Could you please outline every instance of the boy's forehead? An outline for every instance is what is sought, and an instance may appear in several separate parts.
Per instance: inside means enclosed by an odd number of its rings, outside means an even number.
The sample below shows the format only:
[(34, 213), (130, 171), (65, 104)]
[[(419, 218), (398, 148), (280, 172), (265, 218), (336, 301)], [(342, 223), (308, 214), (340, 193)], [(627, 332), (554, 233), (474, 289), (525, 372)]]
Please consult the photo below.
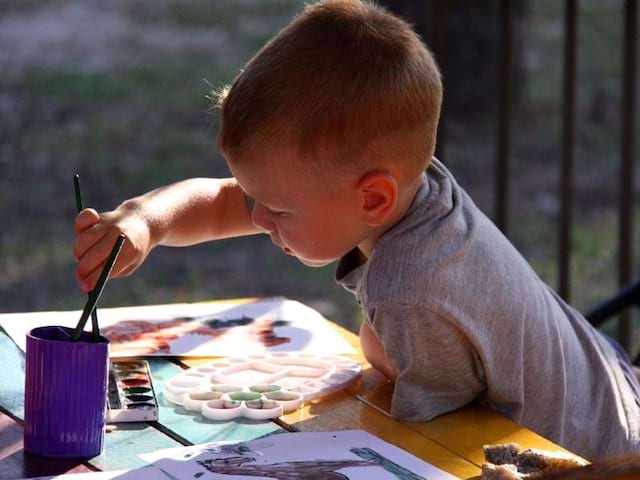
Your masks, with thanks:
[(298, 182), (294, 181), (288, 177), (286, 172), (263, 171), (263, 169), (253, 168), (247, 168), (243, 165), (232, 170), (237, 181), (240, 187), (247, 196), (258, 200), (262, 203), (274, 204), (283, 204), (299, 195)]
[(284, 147), (275, 151), (267, 151), (246, 153), (239, 157), (224, 155), (232, 173), (247, 196), (254, 198), (264, 204), (271, 206), (290, 207), (292, 203), (308, 202), (342, 191), (353, 189), (360, 175), (356, 170), (352, 171), (338, 170), (330, 167), (328, 162), (314, 155), (304, 156), (297, 149)]

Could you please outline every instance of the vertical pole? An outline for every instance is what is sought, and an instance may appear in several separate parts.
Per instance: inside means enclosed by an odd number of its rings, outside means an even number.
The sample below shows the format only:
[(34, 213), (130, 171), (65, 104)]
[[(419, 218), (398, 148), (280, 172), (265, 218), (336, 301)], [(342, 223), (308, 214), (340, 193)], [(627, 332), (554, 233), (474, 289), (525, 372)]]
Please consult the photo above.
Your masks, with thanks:
[(573, 191), (574, 187), (573, 170), (575, 151), (575, 115), (576, 93), (575, 89), (576, 75), (577, 0), (566, 0), (566, 6), (564, 26), (565, 37), (564, 52), (564, 68), (563, 91), (564, 95), (563, 116), (563, 151), (561, 169), (560, 189), (561, 209), (560, 213), (559, 252), (559, 290), (560, 296), (570, 302), (571, 234), (571, 230), (573, 219)]
[[(619, 286), (624, 287), (632, 281), (633, 271), (633, 204), (634, 168), (634, 142), (636, 91), (636, 68), (638, 32), (638, 19), (637, 0), (626, 0), (624, 12), (624, 66), (622, 104), (621, 169), (619, 207)], [(618, 339), (628, 353), (632, 347), (632, 320), (629, 310), (621, 314), (618, 323), (617, 333)]]
[[(446, 83), (447, 61), (447, 48), (448, 18), (448, 0), (433, 0), (432, 4), (431, 27), (431, 35), (430, 44), (444, 80)], [(437, 136), (436, 149), (436, 155), (440, 160), (444, 160), (446, 155), (446, 88), (443, 100), (442, 108)]]
[(509, 224), (509, 187), (511, 143), (511, 130), (512, 72), (512, 47), (513, 33), (512, 4), (511, 0), (500, 0), (500, 35), (501, 39), (500, 88), (500, 99), (498, 115), (498, 133), (497, 146), (495, 208), (497, 225), (504, 234), (508, 236)]

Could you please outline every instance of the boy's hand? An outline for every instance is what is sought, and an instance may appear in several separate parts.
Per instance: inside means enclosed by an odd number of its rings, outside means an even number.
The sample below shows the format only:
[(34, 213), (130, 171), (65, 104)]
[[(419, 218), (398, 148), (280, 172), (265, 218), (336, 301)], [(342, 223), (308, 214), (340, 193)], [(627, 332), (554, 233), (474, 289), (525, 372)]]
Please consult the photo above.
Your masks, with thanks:
[(145, 259), (152, 247), (150, 229), (145, 219), (134, 210), (119, 208), (112, 211), (99, 214), (94, 209), (85, 209), (76, 216), (75, 223), (76, 241), (74, 247), (74, 254), (78, 262), (76, 276), (81, 289), (86, 293), (93, 289), (117, 238), (121, 233), (125, 235), (125, 242), (112, 271), (111, 276), (116, 277), (127, 276), (135, 270)]

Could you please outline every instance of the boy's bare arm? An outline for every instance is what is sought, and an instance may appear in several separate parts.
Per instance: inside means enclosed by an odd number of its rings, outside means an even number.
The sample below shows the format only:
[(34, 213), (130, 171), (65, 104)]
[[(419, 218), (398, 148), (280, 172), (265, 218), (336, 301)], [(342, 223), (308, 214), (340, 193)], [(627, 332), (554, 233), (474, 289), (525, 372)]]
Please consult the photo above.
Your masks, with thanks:
[(197, 178), (184, 181), (154, 190), (140, 197), (125, 201), (118, 209), (128, 210), (141, 216), (149, 226), (152, 246), (160, 245), (169, 246), (187, 246), (211, 240), (248, 235), (258, 233), (257, 228), (252, 224), (250, 214), (247, 208), (244, 194), (234, 178), (221, 179)]
[(113, 276), (124, 276), (133, 272), (144, 260), (150, 251), (157, 245), (176, 246), (186, 246), (209, 240), (259, 233), (251, 221), (251, 215), (247, 208), (244, 194), (233, 178), (223, 179), (209, 179), (202, 178), (187, 180), (154, 190), (144, 195), (125, 201), (113, 211), (99, 213), (91, 209), (86, 209), (79, 213), (75, 220), (76, 238), (74, 250), (78, 263), (76, 275), (82, 289), (88, 292), (92, 289), (118, 235), (122, 232), (127, 239), (112, 273)]
[(396, 369), (387, 356), (381, 342), (364, 319), (361, 325), (359, 334), (362, 351), (365, 357), (372, 367), (380, 372), (391, 381), (395, 382), (397, 375)]

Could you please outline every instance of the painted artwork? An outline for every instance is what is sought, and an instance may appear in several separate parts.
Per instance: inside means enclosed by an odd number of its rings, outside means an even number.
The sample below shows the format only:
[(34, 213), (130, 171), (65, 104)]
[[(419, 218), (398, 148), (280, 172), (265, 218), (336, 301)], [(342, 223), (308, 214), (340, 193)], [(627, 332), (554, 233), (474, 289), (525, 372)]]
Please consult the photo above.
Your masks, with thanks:
[(148, 461), (152, 461), (154, 466), (179, 480), (235, 480), (255, 478), (285, 480), (354, 480), (374, 478), (378, 480), (451, 480), (455, 477), (364, 431), (352, 430), (349, 431), (278, 434), (248, 442), (234, 443), (214, 443), (166, 450), (142, 456)]
[[(299, 302), (280, 298), (270, 298), (249, 303), (227, 302), (216, 302), (99, 309), (98, 313), (101, 333), (110, 340), (110, 357), (150, 356), (181, 356), (196, 357), (249, 355), (271, 352), (303, 352), (329, 354), (355, 354), (355, 350), (336, 332), (318, 312)], [(74, 327), (80, 317), (81, 311), (63, 312), (40, 312), (0, 315), (0, 324), (24, 352), (26, 333), (36, 327), (50, 325)]]

